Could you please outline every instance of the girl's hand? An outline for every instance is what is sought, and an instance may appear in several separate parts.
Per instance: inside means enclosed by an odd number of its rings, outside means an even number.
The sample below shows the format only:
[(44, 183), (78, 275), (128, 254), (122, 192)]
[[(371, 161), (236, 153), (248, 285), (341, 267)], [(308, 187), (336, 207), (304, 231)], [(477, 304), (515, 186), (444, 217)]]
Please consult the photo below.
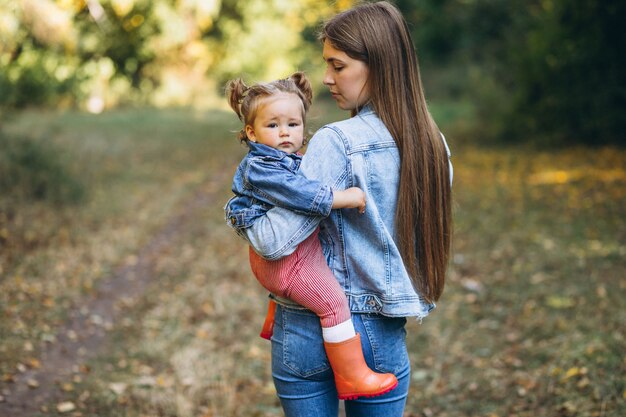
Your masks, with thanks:
[(362, 215), (365, 211), (366, 203), (366, 197), (364, 192), (360, 188), (356, 187), (352, 187), (345, 190), (339, 190), (333, 191), (333, 202), (332, 207), (333, 209), (344, 208), (357, 208)]

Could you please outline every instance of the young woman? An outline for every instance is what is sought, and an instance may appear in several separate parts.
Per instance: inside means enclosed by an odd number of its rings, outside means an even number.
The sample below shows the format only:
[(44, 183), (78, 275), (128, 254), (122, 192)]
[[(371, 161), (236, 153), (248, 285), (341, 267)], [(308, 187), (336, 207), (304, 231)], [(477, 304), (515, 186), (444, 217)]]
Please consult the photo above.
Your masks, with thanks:
[[(300, 215), (277, 207), (270, 210), (244, 233), (255, 250), (267, 259), (279, 259), (289, 254), (319, 226), (319, 238), (330, 268), (347, 296), (356, 331), (361, 334), (366, 361), (376, 371), (394, 373), (400, 383), (396, 389), (380, 397), (346, 401), (347, 416), (402, 416), (410, 382), (410, 367), (405, 341), (406, 317), (426, 317), (443, 291), (451, 238), (451, 169), (447, 145), (428, 111), (421, 82), (416, 54), (405, 20), (396, 8), (387, 2), (362, 4), (337, 15), (325, 24), (320, 35), (326, 67), (324, 82), (340, 108), (350, 111), (352, 118), (322, 127), (311, 140), (299, 170), (306, 176), (338, 189), (357, 186), (366, 192), (367, 210), (362, 216), (353, 210), (334, 210), (328, 217)], [(320, 338), (321, 330), (316, 316), (287, 300), (279, 299), (272, 348), (272, 371), (277, 392), (286, 416), (337, 416), (338, 404), (334, 379)]]
[[(235, 195), (225, 206), (227, 223), (239, 233), (249, 227), (271, 207), (277, 206), (308, 215), (328, 216), (333, 208), (358, 208), (362, 214), (365, 210), (365, 195), (361, 189), (354, 187), (344, 190), (333, 190), (328, 186), (298, 174), (301, 158), (298, 153), (304, 144), (304, 129), (306, 113), (311, 103), (312, 93), (309, 81), (303, 73), (297, 72), (287, 78), (248, 86), (239, 78), (228, 83), (227, 90), (230, 105), (245, 125), (238, 136), (250, 149), (236, 171), (232, 188)], [(392, 373), (374, 373), (365, 363), (359, 335), (355, 333), (350, 310), (344, 293), (327, 265), (316, 231), (300, 244), (294, 253), (279, 260), (265, 260), (250, 249), (250, 263), (254, 274), (262, 285), (274, 294), (296, 302), (316, 313), (320, 317), (325, 350), (332, 365), (337, 385), (338, 397), (342, 399), (355, 399), (362, 396), (371, 397), (385, 394), (397, 386), (397, 379)], [(261, 336), (270, 339), (271, 328), (265, 328)]]

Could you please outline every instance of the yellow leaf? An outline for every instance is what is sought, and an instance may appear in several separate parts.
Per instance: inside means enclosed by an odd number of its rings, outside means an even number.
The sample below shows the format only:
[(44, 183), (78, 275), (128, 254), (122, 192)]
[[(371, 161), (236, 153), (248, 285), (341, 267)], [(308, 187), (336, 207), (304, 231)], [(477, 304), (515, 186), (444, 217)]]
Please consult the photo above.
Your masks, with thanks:
[(572, 307), (575, 305), (575, 301), (572, 297), (553, 296), (549, 296), (546, 301), (547, 305), (553, 308), (559, 309), (563, 309)]
[(156, 384), (161, 387), (165, 387), (167, 384), (167, 380), (164, 376), (160, 375), (161, 376), (158, 376), (156, 380)]
[(569, 369), (568, 369), (562, 379), (565, 380), (576, 376), (581, 375), (581, 369), (577, 367), (573, 367)]

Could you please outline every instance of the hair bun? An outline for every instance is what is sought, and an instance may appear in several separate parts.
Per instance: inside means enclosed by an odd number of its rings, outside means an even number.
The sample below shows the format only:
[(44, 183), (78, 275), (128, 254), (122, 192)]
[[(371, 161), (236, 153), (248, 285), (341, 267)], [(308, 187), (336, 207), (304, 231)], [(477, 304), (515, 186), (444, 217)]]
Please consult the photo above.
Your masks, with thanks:
[(295, 83), (299, 90), (303, 93), (305, 100), (304, 104), (307, 111), (312, 102), (313, 94), (311, 85), (309, 81), (304, 72), (299, 71), (292, 74), (289, 78)]

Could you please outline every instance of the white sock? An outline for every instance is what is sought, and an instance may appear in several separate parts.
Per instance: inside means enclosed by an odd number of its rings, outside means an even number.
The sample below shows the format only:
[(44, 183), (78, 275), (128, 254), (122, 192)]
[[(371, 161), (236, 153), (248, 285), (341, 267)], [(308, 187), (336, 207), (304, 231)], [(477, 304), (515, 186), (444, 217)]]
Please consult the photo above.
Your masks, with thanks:
[(332, 343), (338, 343), (352, 338), (356, 336), (353, 324), (351, 318), (335, 326), (322, 328), (323, 338), (325, 342)]

